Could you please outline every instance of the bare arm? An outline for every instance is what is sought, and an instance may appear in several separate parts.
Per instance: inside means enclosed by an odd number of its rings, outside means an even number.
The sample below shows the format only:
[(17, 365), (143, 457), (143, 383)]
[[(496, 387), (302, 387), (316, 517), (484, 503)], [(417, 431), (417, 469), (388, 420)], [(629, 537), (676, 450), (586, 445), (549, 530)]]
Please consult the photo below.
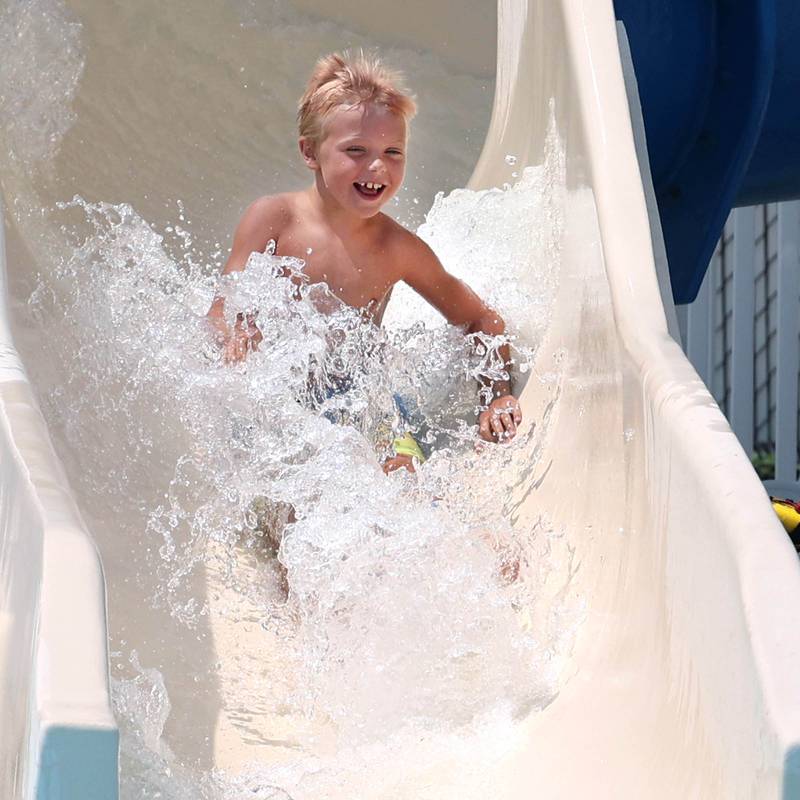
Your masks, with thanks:
[[(223, 270), (223, 274), (244, 270), (251, 253), (264, 251), (270, 239), (276, 239), (286, 213), (285, 205), (280, 196), (262, 197), (250, 205), (243, 214), (235, 232), (231, 252)], [(250, 316), (245, 321), (240, 314), (233, 330), (229, 329), (224, 319), (224, 298), (217, 296), (212, 303), (207, 316), (217, 332), (220, 342), (225, 346), (225, 361), (238, 361), (244, 358), (248, 350), (256, 347), (261, 338), (261, 334), (255, 324), (255, 318)]]
[[(431, 249), (417, 238), (418, 245), (407, 262), (404, 279), (411, 287), (443, 314), (450, 324), (464, 326), (467, 333), (482, 332), (495, 337), (505, 332), (505, 324), (501, 316), (487, 305), (464, 283), (447, 272)], [(512, 389), (510, 380), (492, 381), (492, 397), (497, 398), (510, 394)], [(504, 344), (497, 348), (507, 372), (510, 364), (509, 345)]]
[[(285, 213), (281, 198), (272, 196), (261, 198), (252, 203), (245, 211), (235, 231), (231, 251), (222, 273), (226, 274), (244, 269), (251, 253), (264, 251), (270, 239), (276, 239)], [(208, 313), (209, 316), (222, 316), (224, 303), (224, 298), (216, 297)]]
[[(499, 314), (488, 306), (464, 283), (448, 273), (431, 249), (417, 237), (413, 238), (404, 259), (405, 266), (403, 280), (443, 314), (450, 324), (464, 326), (467, 333), (483, 332), (493, 337), (505, 333), (505, 323)], [(511, 394), (512, 388), (510, 380), (487, 381), (483, 384), (491, 388), (492, 401), (479, 415), (479, 432), (481, 437), (489, 441), (508, 441), (516, 435), (516, 428), (522, 418), (518, 402)], [(497, 348), (507, 374), (510, 367), (510, 351), (507, 343)]]

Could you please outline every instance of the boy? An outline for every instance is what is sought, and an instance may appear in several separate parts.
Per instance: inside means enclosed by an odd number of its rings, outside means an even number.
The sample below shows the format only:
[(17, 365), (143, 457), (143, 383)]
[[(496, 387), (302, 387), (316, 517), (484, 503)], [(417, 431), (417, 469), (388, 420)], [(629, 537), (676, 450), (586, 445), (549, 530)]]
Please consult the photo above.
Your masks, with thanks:
[[(505, 322), (463, 283), (447, 273), (431, 249), (424, 242), (379, 210), (398, 192), (404, 177), (409, 121), (417, 111), (413, 97), (403, 89), (398, 75), (386, 69), (377, 59), (330, 54), (317, 62), (298, 108), (299, 148), (306, 165), (314, 174), (314, 183), (304, 191), (261, 197), (246, 210), (236, 230), (225, 273), (244, 269), (251, 252), (262, 252), (273, 239), (276, 254), (304, 259), (304, 273), (309, 283), (326, 282), (335, 296), (380, 326), (394, 283), (405, 281), (445, 316), (450, 324), (464, 327), (466, 333), (503, 334)], [(479, 435), (487, 441), (507, 442), (515, 436), (522, 412), (507, 380), (491, 384), (491, 402), (479, 413)], [(223, 318), (223, 299), (217, 297), (208, 313), (220, 336), (227, 361), (239, 361), (263, 339), (253, 319), (239, 319), (231, 330)], [(404, 467), (412, 471), (416, 443), (406, 437), (396, 441), (395, 454), (384, 463), (384, 472)], [(506, 366), (509, 362), (509, 345), (498, 348)]]

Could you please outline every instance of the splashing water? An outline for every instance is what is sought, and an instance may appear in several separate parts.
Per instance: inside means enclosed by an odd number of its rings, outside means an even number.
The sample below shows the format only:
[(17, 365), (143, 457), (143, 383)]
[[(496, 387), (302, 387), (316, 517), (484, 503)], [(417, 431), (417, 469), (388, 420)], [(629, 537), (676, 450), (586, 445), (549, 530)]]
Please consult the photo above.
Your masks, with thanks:
[(0, 47), (5, 54), (3, 71), (0, 77), (0, 118), (4, 122), (0, 137), (3, 149), (12, 163), (31, 170), (49, 162), (75, 118), (69, 102), (74, 94), (84, 66), (84, 60), (79, 47), (81, 25), (58, 0), (48, 0), (36, 6), (17, 0), (11, 0), (0, 15)]
[[(325, 762), (328, 777), (341, 771), (341, 747), (368, 747), (418, 731), (455, 731), (497, 714), (508, 721), (551, 700), (556, 685), (555, 643), (525, 622), (544, 564), (526, 568), (534, 540), (548, 537), (546, 520), (534, 531), (513, 531), (508, 507), (522, 463), (531, 463), (548, 424), (545, 418), (509, 446), (475, 448), (476, 377), (491, 370), (492, 341), (477, 355), (462, 334), (406, 302), (390, 304), (386, 329), (378, 329), (320, 285), (296, 287), (284, 274), (301, 274), (302, 261), (253, 253), (245, 271), (219, 281), (191, 258), (172, 258), (170, 251), (191, 250), (191, 237), (178, 226), (160, 235), (129, 207), (76, 200), (61, 206), (66, 231), (84, 231), (50, 285), (41, 285), (30, 301), (30, 313), (42, 320), (70, 320), (71, 382), (56, 387), (45, 401), (77, 452), (84, 490), (107, 498), (116, 518), (142, 525), (139, 576), (158, 575), (152, 602), (189, 627), (209, 625), (214, 652), (211, 669), (230, 728), (215, 732), (218, 741), (242, 732), (263, 743), (286, 731), (270, 758), (274, 772), (244, 771), (264, 784), (296, 791), (321, 784), (307, 775), (310, 761), (332, 748), (340, 755)], [(438, 199), (421, 231), (454, 273), (470, 271), (469, 282), (506, 317), (519, 381), (531, 368), (556, 284), (558, 266), (546, 241), (532, 242), (529, 235), (497, 239), (499, 221), (525, 218), (524, 230), (537, 229), (530, 215), (553, 215), (548, 168), (528, 171), (512, 191), (460, 192)], [(116, 683), (116, 707), (130, 737), (124, 750), (139, 787), (180, 780), (173, 756), (160, 737), (166, 711), (141, 698), (142, 686), (167, 703), (160, 677), (134, 664), (137, 677)], [(204, 315), (215, 293), (225, 294), (227, 314), (255, 313), (265, 339), (243, 364), (225, 365)], [(392, 437), (411, 427), (432, 453), (416, 474), (383, 474), (379, 461)], [(93, 435), (100, 431), (115, 453), (114, 470), (90, 456)], [(233, 778), (207, 773), (208, 797), (228, 796)], [(522, 561), (520, 580), (508, 584), (502, 565)], [(127, 488), (132, 484), (151, 488), (133, 498)], [(400, 419), (397, 397), (414, 419)], [(332, 391), (345, 376), (347, 392)], [(197, 775), (181, 779), (197, 788)], [(174, 786), (165, 796), (183, 797)]]
[[(411, 778), (450, 764), (433, 796), (491, 797), (488, 768), (517, 742), (519, 719), (550, 701), (557, 690), (559, 657), (568, 645), (571, 609), (536, 606), (557, 549), (545, 512), (528, 530), (512, 524), (518, 497), (528, 491), (548, 421), (546, 414), (509, 446), (475, 448), (476, 378), (496, 370), (490, 338), (479, 353), (407, 287), (398, 286), (380, 331), (334, 299), (324, 286), (302, 287), (299, 299), (284, 273), (302, 270), (302, 263), (257, 253), (239, 277), (220, 283), (207, 250), (190, 232), (210, 225), (180, 209), (178, 222), (158, 228), (144, 219), (139, 194), (134, 205), (74, 200), (49, 210), (28, 184), (30, 172), (48, 172), (75, 117), (71, 104), (85, 65), (80, 38), (90, 35), (59, 1), (12, 2), (0, 22), (12, 69), (4, 72), (4, 188), (14, 198), (17, 221), (41, 263), (62, 253), (57, 270), (40, 278), (26, 306), (17, 309), (25, 335), (45, 343), (27, 363), (90, 528), (115, 545), (109, 601), (113, 630), (114, 705), (122, 731), (122, 795), (126, 798), (184, 798), (425, 797)], [(558, 278), (563, 169), (558, 141), (552, 140), (543, 167), (525, 170), (514, 188), (439, 195), (420, 233), (445, 263), (502, 314), (509, 326), (517, 388), (537, 377), (534, 364)], [(204, 317), (212, 297), (224, 291), (228, 314), (256, 309), (264, 341), (244, 365), (224, 365)], [(379, 464), (392, 437), (410, 428), (430, 455), (416, 474), (383, 475)], [(277, 32), (270, 50), (289, 54), (282, 70), (299, 74), (294, 41)], [(177, 150), (151, 162), (154, 171), (180, 160)], [(19, 76), (42, 81), (52, 92), (19, 86)], [(317, 52), (327, 49), (313, 38), (338, 32), (308, 28)], [(83, 152), (74, 138), (66, 165)], [(11, 107), (25, 96), (48, 102)], [(197, 97), (171, 99), (196, 107)], [(458, 103), (472, 118), (475, 103)], [(106, 171), (124, 160), (108, 157)]]

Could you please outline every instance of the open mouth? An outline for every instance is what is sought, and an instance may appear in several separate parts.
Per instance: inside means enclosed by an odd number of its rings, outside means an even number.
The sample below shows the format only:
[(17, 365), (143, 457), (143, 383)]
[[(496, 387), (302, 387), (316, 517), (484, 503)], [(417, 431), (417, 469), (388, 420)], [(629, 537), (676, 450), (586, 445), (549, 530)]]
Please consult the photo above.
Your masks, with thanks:
[(368, 198), (375, 198), (381, 195), (385, 188), (385, 185), (380, 183), (366, 182), (355, 182), (353, 185), (358, 193), (362, 196)]

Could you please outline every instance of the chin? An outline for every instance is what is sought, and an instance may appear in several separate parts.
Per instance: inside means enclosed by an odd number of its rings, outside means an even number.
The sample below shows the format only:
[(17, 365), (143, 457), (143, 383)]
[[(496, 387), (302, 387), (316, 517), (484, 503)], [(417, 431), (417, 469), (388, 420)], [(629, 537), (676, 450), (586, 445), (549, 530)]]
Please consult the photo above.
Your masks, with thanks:
[(365, 207), (359, 206), (351, 207), (354, 213), (359, 217), (363, 219), (368, 219), (375, 216), (382, 211), (382, 208), (386, 205), (383, 203), (379, 206)]
[(375, 216), (381, 212), (383, 206), (372, 209), (362, 209), (359, 214), (362, 218), (367, 219)]

